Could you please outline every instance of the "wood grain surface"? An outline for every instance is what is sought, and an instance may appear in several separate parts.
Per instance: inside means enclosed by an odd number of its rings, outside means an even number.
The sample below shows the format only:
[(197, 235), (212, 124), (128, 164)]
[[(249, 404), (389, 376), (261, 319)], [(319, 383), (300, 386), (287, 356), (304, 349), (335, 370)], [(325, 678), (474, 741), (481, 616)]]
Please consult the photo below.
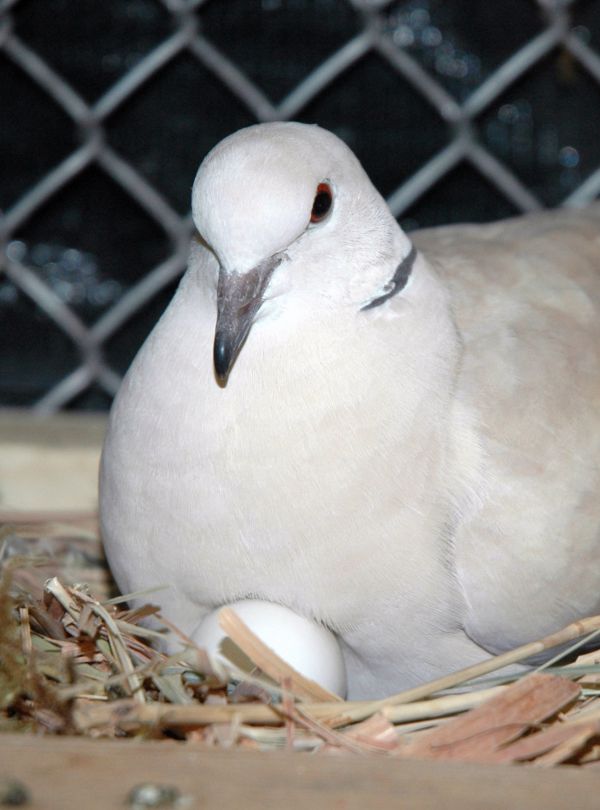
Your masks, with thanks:
[(196, 745), (167, 741), (155, 742), (107, 741), (72, 738), (51, 738), (0, 734), (0, 786), (16, 778), (26, 789), (30, 798), (26, 808), (103, 810), (131, 806), (128, 799), (133, 788), (145, 782), (177, 788), (179, 800), (159, 806), (170, 808), (228, 808), (293, 810), (301, 808), (342, 810), (392, 808), (416, 810), (504, 810), (511, 808), (534, 810), (597, 810), (600, 800), (600, 768), (593, 766), (586, 769), (565, 767), (553, 769), (404, 761), (383, 757), (343, 755), (266, 754), (212, 751)]
[(0, 522), (9, 522), (38, 517), (48, 517), (93, 512), (97, 509), (97, 483), (99, 458), (107, 417), (102, 414), (60, 414), (46, 418), (39, 418), (26, 411), (0, 408)]

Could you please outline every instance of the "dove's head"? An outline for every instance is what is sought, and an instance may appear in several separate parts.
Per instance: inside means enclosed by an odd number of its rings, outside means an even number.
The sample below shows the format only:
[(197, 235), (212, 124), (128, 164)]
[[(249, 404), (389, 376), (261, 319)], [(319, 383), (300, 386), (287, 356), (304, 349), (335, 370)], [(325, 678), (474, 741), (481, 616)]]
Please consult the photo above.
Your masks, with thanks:
[(296, 123), (272, 123), (248, 127), (226, 138), (207, 155), (200, 167), (194, 183), (192, 198), (193, 218), (198, 231), (218, 260), (217, 315), (214, 349), (215, 374), (220, 385), (225, 386), (230, 371), (263, 304), (291, 296), (309, 308), (325, 301), (336, 307), (352, 307), (355, 312), (390, 275), (390, 265), (400, 231), (389, 210), (349, 148), (333, 134), (316, 126)]

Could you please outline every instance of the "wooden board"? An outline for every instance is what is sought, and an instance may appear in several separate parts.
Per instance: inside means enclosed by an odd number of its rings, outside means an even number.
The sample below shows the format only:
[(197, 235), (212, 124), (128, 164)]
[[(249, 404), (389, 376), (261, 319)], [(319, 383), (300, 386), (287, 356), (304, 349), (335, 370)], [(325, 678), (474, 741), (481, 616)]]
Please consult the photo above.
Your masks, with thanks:
[(45, 518), (54, 515), (67, 516), (93, 512), (97, 509), (97, 482), (99, 458), (106, 424), (106, 416), (101, 414), (62, 414), (45, 418), (35, 417), (31, 412), (0, 409), (0, 522), (29, 520), (38, 516)]
[(502, 810), (513, 807), (522, 810), (597, 810), (600, 799), (600, 768), (579, 769), (564, 767), (549, 770), (530, 767), (500, 766), (475, 766), (441, 763), (399, 761), (386, 757), (295, 754), (211, 751), (194, 744), (171, 742), (104, 741), (74, 738), (48, 738), (0, 734), (0, 786), (8, 779), (18, 779), (27, 789), (31, 798), (27, 808), (53, 810), (104, 810), (126, 806), (131, 789), (143, 782), (178, 787), (180, 802), (161, 806), (181, 808), (240, 808), (250, 810), (309, 808), (313, 810), (377, 810), (396, 807), (407, 810)]

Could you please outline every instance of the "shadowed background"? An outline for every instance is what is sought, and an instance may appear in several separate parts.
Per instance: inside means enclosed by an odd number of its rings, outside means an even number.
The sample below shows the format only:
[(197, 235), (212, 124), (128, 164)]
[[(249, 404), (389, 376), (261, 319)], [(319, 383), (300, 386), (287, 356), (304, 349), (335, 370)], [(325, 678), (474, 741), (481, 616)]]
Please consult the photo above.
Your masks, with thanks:
[(502, 4), (473, 0), (406, 0), (402, 2), (327, 0), (0, 0), (0, 238), (0, 405), (32, 407), (45, 414), (60, 409), (106, 409), (131, 359), (167, 304), (185, 264), (190, 233), (189, 201), (194, 172), (205, 153), (228, 133), (258, 121), (289, 119), (318, 123), (341, 136), (356, 153), (406, 229), (450, 222), (486, 221), (545, 206), (585, 204), (600, 192), (600, 143), (597, 110), (600, 99), (600, 0), (503, 0)]

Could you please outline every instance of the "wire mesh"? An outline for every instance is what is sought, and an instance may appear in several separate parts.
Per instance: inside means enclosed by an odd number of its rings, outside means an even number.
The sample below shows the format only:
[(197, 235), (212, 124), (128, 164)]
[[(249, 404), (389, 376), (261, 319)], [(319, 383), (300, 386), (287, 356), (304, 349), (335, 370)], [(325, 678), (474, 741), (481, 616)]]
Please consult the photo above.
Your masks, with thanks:
[[(543, 204), (506, 163), (481, 142), (474, 125), (476, 118), (558, 47), (564, 50), (596, 83), (600, 83), (600, 54), (579, 36), (571, 19), (576, 0), (536, 0), (542, 23), (540, 32), (516, 49), (462, 100), (458, 100), (393, 36), (384, 13), (391, 0), (346, 0), (360, 18), (360, 30), (315, 67), (277, 103), (273, 103), (255, 82), (208, 38), (201, 28), (203, 0), (160, 0), (172, 23), (167, 35), (91, 104), (62, 76), (14, 31), (13, 14), (20, 0), (3, 0), (0, 4), (0, 51), (65, 112), (78, 136), (78, 145), (0, 215), (0, 271), (64, 333), (74, 348), (79, 362), (32, 405), (35, 411), (45, 414), (62, 409), (93, 384), (114, 395), (121, 378), (106, 360), (105, 343), (185, 269), (192, 226), (190, 216), (178, 214), (159, 189), (109, 143), (105, 131), (107, 119), (124, 106), (183, 52), (189, 55), (240, 101), (255, 121), (291, 120), (298, 116), (334, 82), (346, 74), (367, 55), (375, 53), (441, 117), (445, 127), (445, 144), (389, 195), (388, 202), (395, 216), (400, 216), (459, 165), (467, 162), (519, 211), (533, 211)], [(126, 291), (93, 324), (86, 324), (74, 308), (64, 301), (33, 267), (11, 248), (15, 233), (31, 216), (92, 165), (107, 176), (168, 236), (169, 254)], [(580, 206), (595, 198), (600, 191), (600, 165), (561, 201), (568, 206)]]

